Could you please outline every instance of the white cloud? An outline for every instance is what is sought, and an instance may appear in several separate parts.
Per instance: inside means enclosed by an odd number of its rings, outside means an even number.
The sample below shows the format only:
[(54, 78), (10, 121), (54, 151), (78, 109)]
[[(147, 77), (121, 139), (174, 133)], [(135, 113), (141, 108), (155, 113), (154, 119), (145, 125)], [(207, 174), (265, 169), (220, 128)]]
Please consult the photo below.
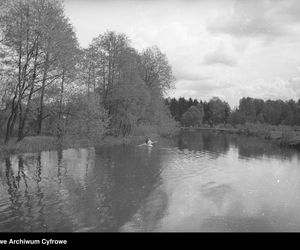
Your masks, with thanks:
[(221, 64), (229, 66), (233, 66), (237, 64), (237, 60), (233, 56), (226, 52), (226, 50), (224, 46), (220, 46), (214, 51), (209, 53), (204, 56), (204, 64), (210, 65), (217, 64)]
[[(238, 37), (259, 37), (264, 39), (269, 42), (277, 38), (288, 35), (291, 31), (290, 20), (286, 19), (282, 11), (283, 3), (292, 2), (290, 1), (279, 1), (257, 0), (247, 1), (243, 0), (241, 1), (235, 1), (231, 10), (226, 13), (223, 13), (216, 18), (209, 21), (207, 26), (209, 31), (213, 33), (223, 33)], [(289, 10), (290, 6), (285, 4), (284, 7)]]
[(138, 1), (134, 0), (120, 1), (66, 1), (66, 11), (77, 31), (80, 43), (84, 46), (88, 45), (92, 38), (107, 30), (114, 30), (128, 34), (134, 47), (141, 49), (147, 46), (157, 45), (167, 56), (177, 79), (176, 85), (177, 89), (171, 92), (169, 95), (208, 99), (214, 96), (219, 96), (229, 101), (230, 105), (236, 105), (241, 97), (248, 96), (267, 98), (299, 98), (300, 85), (296, 84), (295, 80), (299, 75), (300, 55), (300, 19), (299, 15), (300, 1), (296, 0), (265, 0), (191, 1)]

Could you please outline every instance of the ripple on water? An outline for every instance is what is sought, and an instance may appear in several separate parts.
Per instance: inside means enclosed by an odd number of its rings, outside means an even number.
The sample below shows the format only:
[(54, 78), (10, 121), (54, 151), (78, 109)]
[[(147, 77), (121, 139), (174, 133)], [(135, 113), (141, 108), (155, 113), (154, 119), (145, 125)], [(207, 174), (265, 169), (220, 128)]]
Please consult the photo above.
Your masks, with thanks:
[(212, 171), (218, 171), (218, 170), (222, 171), (222, 169), (215, 169), (219, 167), (214, 161), (210, 160), (219, 157), (224, 157), (224, 154), (217, 154), (213, 152), (206, 151), (184, 150), (180, 150), (176, 148), (172, 150), (168, 150), (168, 154), (166, 163), (163, 169), (161, 174), (170, 180), (173, 180), (174, 182), (196, 177), (197, 176), (202, 176), (206, 175), (207, 169), (211, 170), (208, 172), (212, 173)]
[(209, 231), (218, 230), (223, 231), (252, 229), (258, 227), (265, 228), (281, 228), (286, 230), (300, 228), (300, 217), (298, 212), (300, 208), (299, 189), (300, 184), (299, 155), (292, 157), (287, 153), (281, 154), (280, 150), (276, 151), (277, 156), (267, 150), (261, 150), (254, 145), (249, 149), (244, 141), (240, 144), (225, 137), (203, 133), (184, 138), (183, 143), (172, 146), (173, 142), (162, 147), (155, 147), (150, 150), (140, 147), (122, 146), (95, 150), (89, 149), (70, 149), (15, 156), (0, 161), (0, 231), (115, 231), (119, 230), (132, 231)]

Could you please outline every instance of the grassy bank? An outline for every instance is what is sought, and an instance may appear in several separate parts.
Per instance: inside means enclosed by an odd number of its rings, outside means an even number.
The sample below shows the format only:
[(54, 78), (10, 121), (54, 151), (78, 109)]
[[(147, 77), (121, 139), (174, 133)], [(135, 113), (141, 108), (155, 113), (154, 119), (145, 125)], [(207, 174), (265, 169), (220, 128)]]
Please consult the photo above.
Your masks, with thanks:
[(149, 134), (145, 135), (135, 135), (124, 137), (120, 137), (108, 136), (100, 140), (96, 141), (92, 141), (86, 138), (77, 138), (68, 136), (60, 138), (48, 136), (30, 136), (23, 139), (22, 141), (18, 142), (13, 138), (7, 145), (0, 144), (0, 156), (4, 157), (13, 154), (36, 152), (55, 150), (55, 149), (60, 148), (64, 149), (71, 148), (89, 147), (93, 146), (98, 147), (107, 147), (117, 145), (134, 145), (139, 144), (144, 142), (147, 136), (153, 140), (159, 140), (160, 136), (157, 134)]
[(201, 130), (209, 130), (213, 131), (230, 133), (246, 135), (251, 136), (255, 136), (264, 139), (270, 140), (280, 145), (300, 148), (300, 127), (296, 126), (286, 126), (282, 125), (276, 126), (264, 124), (256, 124), (248, 123), (244, 125), (237, 125), (234, 127), (230, 125), (223, 125), (212, 127), (213, 128), (208, 127), (184, 128), (182, 129)]
[(3, 138), (0, 138), (0, 156), (5, 156), (13, 154), (25, 153), (30, 152), (36, 152), (54, 150), (58, 148), (65, 149), (69, 148), (92, 147), (107, 147), (117, 145), (137, 145), (145, 142), (145, 140), (147, 137), (154, 141), (158, 141), (160, 137), (171, 137), (175, 135), (179, 132), (179, 128), (174, 122), (172, 123), (164, 122), (162, 126), (148, 125), (150, 124), (141, 125), (135, 129), (133, 134), (125, 137), (121, 136), (118, 137), (114, 136), (106, 136), (99, 140), (97, 136), (91, 138), (68, 135), (62, 137), (48, 136), (30, 136), (26, 137), (22, 140), (20, 142), (16, 142), (16, 138), (11, 139), (8, 144), (4, 145)]

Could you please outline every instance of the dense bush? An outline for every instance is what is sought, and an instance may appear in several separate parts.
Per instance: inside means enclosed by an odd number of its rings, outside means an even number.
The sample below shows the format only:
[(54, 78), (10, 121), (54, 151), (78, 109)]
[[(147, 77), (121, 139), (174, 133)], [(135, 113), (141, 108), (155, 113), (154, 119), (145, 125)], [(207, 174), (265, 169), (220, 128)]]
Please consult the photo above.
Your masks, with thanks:
[(199, 126), (202, 124), (204, 113), (202, 105), (200, 105), (195, 106), (191, 106), (183, 115), (181, 119), (181, 124), (184, 126)]
[(74, 97), (74, 102), (69, 109), (69, 115), (65, 118), (66, 134), (78, 137), (85, 137), (92, 141), (97, 141), (102, 139), (105, 134), (108, 130), (109, 120), (107, 112), (103, 108), (100, 104), (99, 98), (95, 95), (91, 95), (88, 97), (78, 95), (80, 96)]

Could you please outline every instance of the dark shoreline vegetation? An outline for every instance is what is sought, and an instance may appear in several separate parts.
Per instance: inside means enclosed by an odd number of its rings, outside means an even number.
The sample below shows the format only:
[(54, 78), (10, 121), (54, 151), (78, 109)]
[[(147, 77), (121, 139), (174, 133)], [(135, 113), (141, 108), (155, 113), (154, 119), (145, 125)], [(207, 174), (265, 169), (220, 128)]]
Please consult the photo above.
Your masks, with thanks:
[(225, 132), (257, 136), (275, 141), (282, 145), (299, 146), (300, 138), (300, 101), (264, 100), (247, 97), (241, 99), (238, 108), (231, 109), (227, 102), (215, 97), (207, 102), (182, 98), (165, 98), (166, 93), (174, 87), (174, 77), (166, 55), (155, 46), (139, 51), (132, 47), (130, 41), (126, 34), (108, 31), (93, 39), (87, 48), (80, 48), (73, 26), (65, 15), (62, 3), (54, 0), (34, 0), (1, 1), (0, 6), (0, 139), (0, 154), (6, 154), (50, 150), (56, 147), (104, 146), (122, 144), (139, 144), (149, 137), (155, 140), (161, 136), (174, 136), (181, 127), (203, 127)]
[(173, 98), (169, 98), (165, 100), (166, 105), (168, 106), (172, 115), (180, 124), (182, 129), (197, 130), (207, 130), (252, 136), (254, 136), (274, 142), (282, 146), (287, 146), (300, 148), (300, 98), (297, 103), (293, 100), (286, 101), (278, 100), (269, 100), (265, 101), (261, 99), (250, 98), (250, 97), (240, 99), (239, 106), (232, 110), (228, 103), (216, 97), (212, 98), (209, 102), (190, 99), (187, 100), (182, 97), (178, 99)]
[(262, 139), (268, 140), (281, 146), (294, 147), (292, 148), (300, 149), (300, 130), (298, 129), (294, 130), (293, 128), (287, 127), (274, 126), (251, 124), (246, 124), (248, 125), (233, 127), (229, 125), (225, 126), (207, 127), (182, 127), (181, 129), (190, 131), (205, 130), (212, 131), (218, 133), (225, 133), (243, 135), (261, 138)]

